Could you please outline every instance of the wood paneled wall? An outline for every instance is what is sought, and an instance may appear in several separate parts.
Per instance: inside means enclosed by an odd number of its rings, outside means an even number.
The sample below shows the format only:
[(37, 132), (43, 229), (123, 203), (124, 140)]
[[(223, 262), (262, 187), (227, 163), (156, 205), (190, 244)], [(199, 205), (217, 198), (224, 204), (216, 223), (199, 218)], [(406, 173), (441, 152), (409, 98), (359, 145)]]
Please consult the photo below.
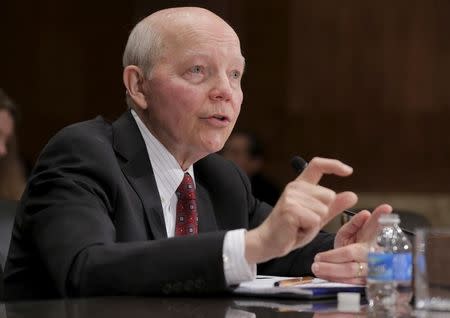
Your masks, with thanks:
[(337, 178), (326, 178), (325, 183), (340, 188), (352, 188), (357, 191), (396, 192), (450, 192), (450, 140), (449, 136), (450, 106), (450, 42), (448, 36), (450, 25), (450, 1), (407, 0), (391, 1), (340, 1), (316, 0), (312, 1), (291, 1), (262, 5), (255, 11), (249, 4), (247, 16), (255, 23), (246, 24), (244, 45), (250, 52), (249, 63), (258, 63), (247, 74), (245, 108), (241, 123), (243, 127), (257, 131), (270, 147), (268, 172), (282, 183), (288, 182), (290, 176), (288, 162), (291, 155), (298, 153), (308, 158), (319, 155), (339, 158), (355, 167), (355, 174), (348, 180), (342, 181)]
[(0, 7), (0, 34), (2, 39), (0, 85), (22, 105), (23, 117), (20, 135), (22, 149), (27, 159), (33, 161), (50, 136), (67, 124), (102, 114), (113, 119), (125, 109), (121, 79), (121, 57), (127, 36), (136, 19), (159, 8), (175, 5), (203, 5), (219, 13), (234, 26), (240, 36), (247, 65), (243, 86), (245, 97), (238, 127), (255, 131), (265, 142), (268, 155), (266, 171), (282, 185), (293, 177), (289, 164), (290, 156), (298, 153), (309, 159), (316, 155), (337, 157), (354, 166), (356, 174), (346, 181), (331, 177), (325, 179), (325, 184), (362, 191), (450, 192), (450, 142), (449, 133), (450, 111), (450, 42), (447, 34), (450, 29), (450, 2), (445, 0), (388, 0), (370, 1), (344, 0), (240, 1), (236, 0), (206, 1), (100, 1), (78, 2), (47, 0), (27, 6), (20, 2), (6, 1)]
[(45, 0), (28, 4), (22, 1), (5, 1), (0, 10), (2, 49), (0, 84), (21, 106), (22, 118), (19, 134), (22, 152), (29, 161), (34, 161), (42, 148), (51, 136), (64, 126), (78, 121), (92, 118), (98, 114), (113, 118), (125, 109), (124, 94), (121, 78), (121, 57), (127, 35), (131, 26), (132, 9), (126, 2), (68, 1)]

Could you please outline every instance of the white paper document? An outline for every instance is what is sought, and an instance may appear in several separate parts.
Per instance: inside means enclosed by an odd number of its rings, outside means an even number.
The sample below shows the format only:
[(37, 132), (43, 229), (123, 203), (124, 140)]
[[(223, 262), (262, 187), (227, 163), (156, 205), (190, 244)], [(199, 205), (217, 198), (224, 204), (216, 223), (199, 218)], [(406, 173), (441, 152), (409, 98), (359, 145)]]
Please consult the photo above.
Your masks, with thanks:
[(241, 283), (233, 292), (237, 294), (246, 295), (274, 297), (315, 299), (316, 298), (327, 298), (336, 297), (338, 292), (364, 292), (364, 286), (341, 283), (330, 282), (322, 279), (315, 278), (309, 283), (303, 283), (295, 286), (281, 287), (275, 286), (275, 283), (293, 277), (269, 276), (258, 276), (255, 280), (247, 282)]

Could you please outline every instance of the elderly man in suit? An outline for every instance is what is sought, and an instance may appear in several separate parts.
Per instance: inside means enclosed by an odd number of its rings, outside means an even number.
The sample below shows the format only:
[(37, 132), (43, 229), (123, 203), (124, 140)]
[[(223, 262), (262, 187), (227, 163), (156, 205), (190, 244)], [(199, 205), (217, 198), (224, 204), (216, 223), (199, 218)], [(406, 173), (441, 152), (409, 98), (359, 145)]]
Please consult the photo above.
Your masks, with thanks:
[(334, 236), (320, 231), (323, 225), (356, 202), (357, 198), (353, 192), (337, 193), (318, 184), (323, 174), (346, 176), (352, 173), (352, 168), (336, 160), (315, 157), (303, 172), (287, 186), (274, 207), (253, 198), (247, 177), (237, 166), (214, 153), (221, 149), (231, 132), (239, 114), (243, 97), (241, 82), (245, 64), (238, 37), (228, 24), (207, 9), (189, 7), (167, 9), (154, 13), (137, 24), (131, 33), (124, 54), (123, 81), (127, 91), (128, 110), (115, 122), (109, 123), (99, 118), (67, 127), (54, 136), (45, 147), (29, 181), (18, 212), (5, 274), (6, 295), (10, 299), (68, 297), (104, 295), (132, 295), (223, 292), (237, 283), (255, 278), (257, 264), (259, 273), (291, 275), (311, 274), (336, 281), (363, 283), (366, 275), (367, 242), (374, 234), (378, 217), (392, 209), (387, 205), (380, 205), (371, 216), (366, 210), (356, 216)]

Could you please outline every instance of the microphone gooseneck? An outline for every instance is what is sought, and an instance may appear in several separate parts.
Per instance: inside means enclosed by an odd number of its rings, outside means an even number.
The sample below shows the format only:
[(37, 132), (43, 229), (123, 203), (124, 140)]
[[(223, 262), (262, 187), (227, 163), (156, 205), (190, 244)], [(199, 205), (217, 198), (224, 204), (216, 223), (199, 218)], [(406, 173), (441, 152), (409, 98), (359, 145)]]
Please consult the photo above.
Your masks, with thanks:
[[(304, 159), (299, 156), (294, 156), (291, 160), (291, 166), (295, 171), (298, 174), (302, 173), (302, 171), (306, 168), (308, 164)], [(343, 212), (349, 216), (353, 216), (357, 214), (358, 213), (348, 210), (344, 210)], [(401, 228), (402, 231), (407, 234), (413, 236), (415, 236), (415, 232), (407, 230), (403, 228)]]

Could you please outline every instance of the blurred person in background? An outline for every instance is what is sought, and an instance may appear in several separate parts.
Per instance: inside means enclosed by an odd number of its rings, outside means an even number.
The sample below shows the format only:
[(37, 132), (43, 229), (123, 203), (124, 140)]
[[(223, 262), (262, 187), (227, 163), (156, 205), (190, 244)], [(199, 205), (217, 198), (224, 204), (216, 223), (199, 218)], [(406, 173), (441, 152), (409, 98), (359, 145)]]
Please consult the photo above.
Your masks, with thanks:
[(243, 131), (239, 131), (231, 134), (224, 147), (221, 153), (227, 159), (231, 160), (239, 166), (248, 176), (251, 182), (252, 192), (255, 197), (273, 206), (277, 201), (281, 192), (278, 186), (264, 175), (262, 172), (264, 164), (264, 149), (263, 145), (255, 135), (249, 132)]
[(25, 174), (23, 164), (19, 158), (18, 151), (16, 131), (18, 112), (17, 107), (11, 98), (0, 88), (0, 199), (9, 200), (19, 200), (25, 186)]

